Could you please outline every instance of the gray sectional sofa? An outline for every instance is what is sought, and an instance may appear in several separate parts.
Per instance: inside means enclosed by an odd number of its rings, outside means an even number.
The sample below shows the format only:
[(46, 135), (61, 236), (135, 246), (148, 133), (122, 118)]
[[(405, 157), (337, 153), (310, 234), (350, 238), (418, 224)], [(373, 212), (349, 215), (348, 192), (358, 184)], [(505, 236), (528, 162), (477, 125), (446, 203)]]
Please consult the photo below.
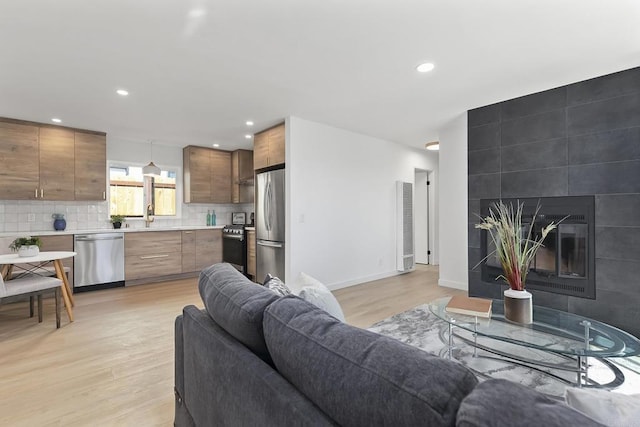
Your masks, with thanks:
[(295, 296), (279, 297), (269, 290), (251, 282), (227, 264), (216, 264), (200, 274), (199, 288), (206, 310), (187, 305), (175, 323), (175, 426), (465, 426), (595, 426), (599, 424), (563, 404), (517, 384), (502, 380), (490, 380), (480, 383), (470, 371), (456, 362), (443, 359), (381, 335), (347, 325), (330, 316), (320, 309)]

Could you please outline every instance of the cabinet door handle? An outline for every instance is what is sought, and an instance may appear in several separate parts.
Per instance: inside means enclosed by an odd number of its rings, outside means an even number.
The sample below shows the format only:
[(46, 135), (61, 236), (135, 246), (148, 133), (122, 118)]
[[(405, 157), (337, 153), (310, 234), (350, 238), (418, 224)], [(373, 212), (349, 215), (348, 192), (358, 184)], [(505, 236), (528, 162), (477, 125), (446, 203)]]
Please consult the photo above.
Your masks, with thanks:
[(194, 232), (192, 231), (184, 231), (185, 234), (191, 234)]
[(106, 200), (106, 191), (103, 191), (103, 200)]
[(44, 198), (43, 192), (45, 191), (42, 189), (40, 189), (40, 198)]
[(35, 198), (38, 198), (38, 188), (36, 188), (35, 191)]
[(140, 259), (146, 260), (147, 259), (153, 259), (160, 258), (164, 258), (169, 256), (168, 254), (165, 254), (161, 255), (154, 255), (144, 256), (140, 256)]

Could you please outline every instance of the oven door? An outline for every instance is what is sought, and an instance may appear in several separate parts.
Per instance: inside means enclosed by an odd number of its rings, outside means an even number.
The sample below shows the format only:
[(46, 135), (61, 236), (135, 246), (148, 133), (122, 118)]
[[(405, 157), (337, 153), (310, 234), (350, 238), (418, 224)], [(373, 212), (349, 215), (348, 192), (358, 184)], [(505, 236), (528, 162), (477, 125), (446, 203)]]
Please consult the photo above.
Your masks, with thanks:
[(223, 234), (223, 261), (230, 264), (239, 271), (246, 274), (246, 240), (244, 235), (231, 235)]

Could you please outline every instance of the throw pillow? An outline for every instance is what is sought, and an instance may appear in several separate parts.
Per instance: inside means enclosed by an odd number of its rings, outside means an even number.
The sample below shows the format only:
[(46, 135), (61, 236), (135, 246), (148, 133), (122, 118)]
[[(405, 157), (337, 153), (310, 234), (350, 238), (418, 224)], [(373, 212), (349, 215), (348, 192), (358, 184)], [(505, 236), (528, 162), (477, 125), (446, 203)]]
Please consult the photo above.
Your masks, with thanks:
[(323, 289), (310, 286), (304, 286), (298, 295), (303, 299), (311, 303), (317, 307), (323, 310), (340, 321), (344, 322), (345, 320), (343, 312), (339, 303), (330, 291), (326, 288)]
[(324, 289), (328, 289), (324, 284), (315, 278), (303, 272), (301, 272), (292, 283), (289, 284), (290, 290), (291, 288), (293, 294), (299, 295), (303, 287), (312, 287)]
[(289, 295), (293, 292), (286, 286), (284, 282), (277, 277), (273, 277), (269, 273), (266, 278), (263, 286), (272, 291), (279, 296), (284, 296)]
[(640, 394), (632, 395), (626, 395), (603, 390), (571, 388), (567, 388), (565, 395), (565, 399), (568, 405), (575, 409), (608, 426), (628, 426), (637, 425), (640, 419)]

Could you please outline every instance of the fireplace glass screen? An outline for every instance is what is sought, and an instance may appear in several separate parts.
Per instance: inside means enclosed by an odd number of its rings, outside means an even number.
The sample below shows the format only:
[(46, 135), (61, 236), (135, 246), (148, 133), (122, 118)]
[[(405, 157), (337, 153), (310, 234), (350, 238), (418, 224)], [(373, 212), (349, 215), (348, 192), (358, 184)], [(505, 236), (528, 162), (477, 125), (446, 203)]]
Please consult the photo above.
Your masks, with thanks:
[(586, 277), (587, 230), (587, 224), (560, 224), (558, 227), (560, 238), (559, 243), (560, 261), (559, 265), (560, 269), (559, 275), (567, 277)]

